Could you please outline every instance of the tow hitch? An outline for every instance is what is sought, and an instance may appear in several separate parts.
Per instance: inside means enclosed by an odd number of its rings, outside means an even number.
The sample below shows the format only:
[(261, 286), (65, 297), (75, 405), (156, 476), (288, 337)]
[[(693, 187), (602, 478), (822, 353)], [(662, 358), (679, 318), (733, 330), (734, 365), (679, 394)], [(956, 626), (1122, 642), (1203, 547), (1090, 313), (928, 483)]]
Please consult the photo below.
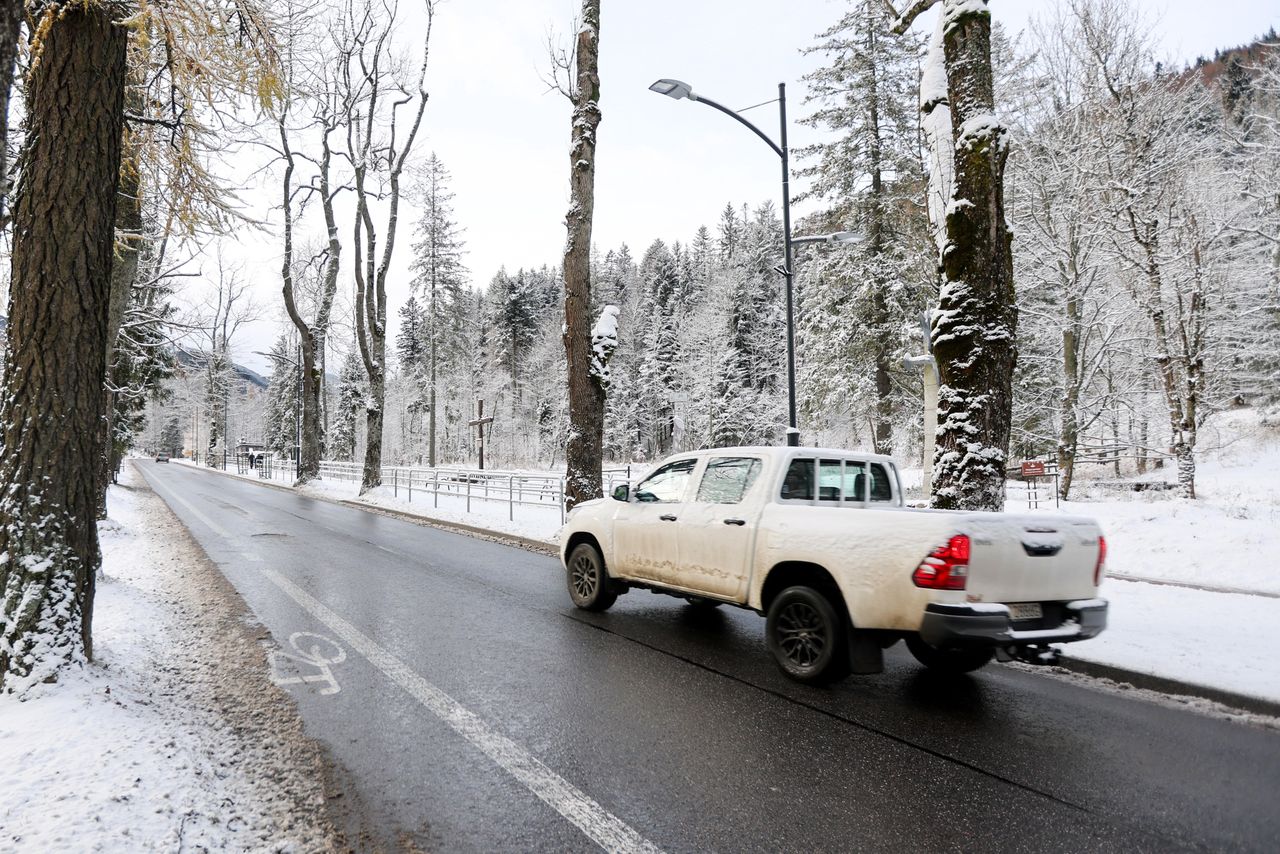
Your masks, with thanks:
[(996, 659), (1001, 662), (1018, 661), (1032, 665), (1053, 666), (1059, 664), (1060, 652), (1058, 648), (1047, 645), (1009, 645), (996, 648)]

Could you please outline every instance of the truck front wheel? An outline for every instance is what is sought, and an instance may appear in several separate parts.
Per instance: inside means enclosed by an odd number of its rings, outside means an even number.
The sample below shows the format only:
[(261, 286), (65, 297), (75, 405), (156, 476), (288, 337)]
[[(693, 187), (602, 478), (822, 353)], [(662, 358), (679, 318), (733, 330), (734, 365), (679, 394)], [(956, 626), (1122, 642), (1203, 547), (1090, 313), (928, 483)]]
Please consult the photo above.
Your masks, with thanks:
[(617, 600), (617, 595), (609, 579), (601, 556), (595, 547), (587, 543), (581, 543), (570, 552), (566, 565), (568, 589), (573, 604), (580, 609), (591, 611), (605, 611)]
[(843, 616), (824, 594), (807, 586), (792, 586), (780, 592), (769, 607), (766, 626), (768, 644), (782, 673), (795, 680), (810, 684), (826, 684), (847, 676), (849, 672), (847, 633)]
[(991, 661), (994, 655), (994, 649), (989, 647), (961, 648), (957, 647), (945, 648), (936, 647), (926, 642), (917, 635), (906, 636), (906, 645), (914, 657), (922, 664), (930, 669), (953, 674), (962, 674), (978, 670)]

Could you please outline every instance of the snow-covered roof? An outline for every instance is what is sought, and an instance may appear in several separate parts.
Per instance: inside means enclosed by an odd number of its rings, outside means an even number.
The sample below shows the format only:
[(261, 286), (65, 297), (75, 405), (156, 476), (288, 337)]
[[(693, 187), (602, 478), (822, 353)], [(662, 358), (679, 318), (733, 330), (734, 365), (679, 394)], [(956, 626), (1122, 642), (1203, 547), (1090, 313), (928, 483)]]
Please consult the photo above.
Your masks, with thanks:
[(698, 458), (706, 456), (722, 456), (745, 455), (763, 456), (773, 459), (782, 459), (794, 457), (853, 458), (882, 462), (892, 462), (892, 457), (885, 455), (846, 449), (823, 448), (800, 446), (734, 446), (736, 447), (708, 448), (673, 455), (667, 459), (690, 458)]

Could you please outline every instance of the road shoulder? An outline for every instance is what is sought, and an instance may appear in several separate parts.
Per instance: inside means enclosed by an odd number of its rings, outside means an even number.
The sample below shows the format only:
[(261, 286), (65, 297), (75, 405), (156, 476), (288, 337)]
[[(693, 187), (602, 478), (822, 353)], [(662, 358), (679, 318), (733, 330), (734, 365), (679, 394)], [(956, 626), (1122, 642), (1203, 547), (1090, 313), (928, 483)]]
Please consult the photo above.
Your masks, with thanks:
[(95, 610), (96, 661), (71, 670), (61, 683), (48, 686), (26, 701), (0, 699), (0, 767), (24, 769), (0, 785), (0, 849), (10, 845), (26, 850), (64, 850), (70, 840), (82, 850), (269, 850), (336, 851), (345, 848), (330, 816), (331, 786), (322, 749), (306, 735), (292, 698), (270, 682), (264, 643), (270, 636), (249, 617), (244, 601), (132, 464), (125, 466), (120, 483), (109, 491), (109, 519), (99, 525), (104, 555)]

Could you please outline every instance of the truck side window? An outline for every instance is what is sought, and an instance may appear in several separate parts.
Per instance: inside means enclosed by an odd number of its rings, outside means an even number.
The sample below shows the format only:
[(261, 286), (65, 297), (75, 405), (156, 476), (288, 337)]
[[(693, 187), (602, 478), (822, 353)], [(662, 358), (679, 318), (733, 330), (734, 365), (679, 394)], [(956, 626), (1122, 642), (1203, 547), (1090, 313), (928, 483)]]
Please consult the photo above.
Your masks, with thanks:
[(893, 500), (891, 483), (888, 473), (882, 465), (874, 462), (870, 465), (871, 479), (871, 502), (889, 502)]
[(842, 460), (822, 459), (819, 464), (818, 497), (820, 501), (840, 501), (842, 494)]
[(661, 467), (638, 485), (635, 491), (636, 500), (640, 502), (653, 503), (668, 503), (680, 501), (683, 497), (688, 483), (697, 461), (695, 458), (673, 462)]
[(811, 501), (813, 497), (813, 491), (814, 459), (793, 459), (790, 464), (781, 489), (780, 498), (792, 500), (804, 500)]
[(727, 504), (735, 504), (740, 502), (761, 471), (761, 461), (755, 458), (727, 457), (713, 459), (709, 461), (701, 479), (696, 500), (700, 502)]

